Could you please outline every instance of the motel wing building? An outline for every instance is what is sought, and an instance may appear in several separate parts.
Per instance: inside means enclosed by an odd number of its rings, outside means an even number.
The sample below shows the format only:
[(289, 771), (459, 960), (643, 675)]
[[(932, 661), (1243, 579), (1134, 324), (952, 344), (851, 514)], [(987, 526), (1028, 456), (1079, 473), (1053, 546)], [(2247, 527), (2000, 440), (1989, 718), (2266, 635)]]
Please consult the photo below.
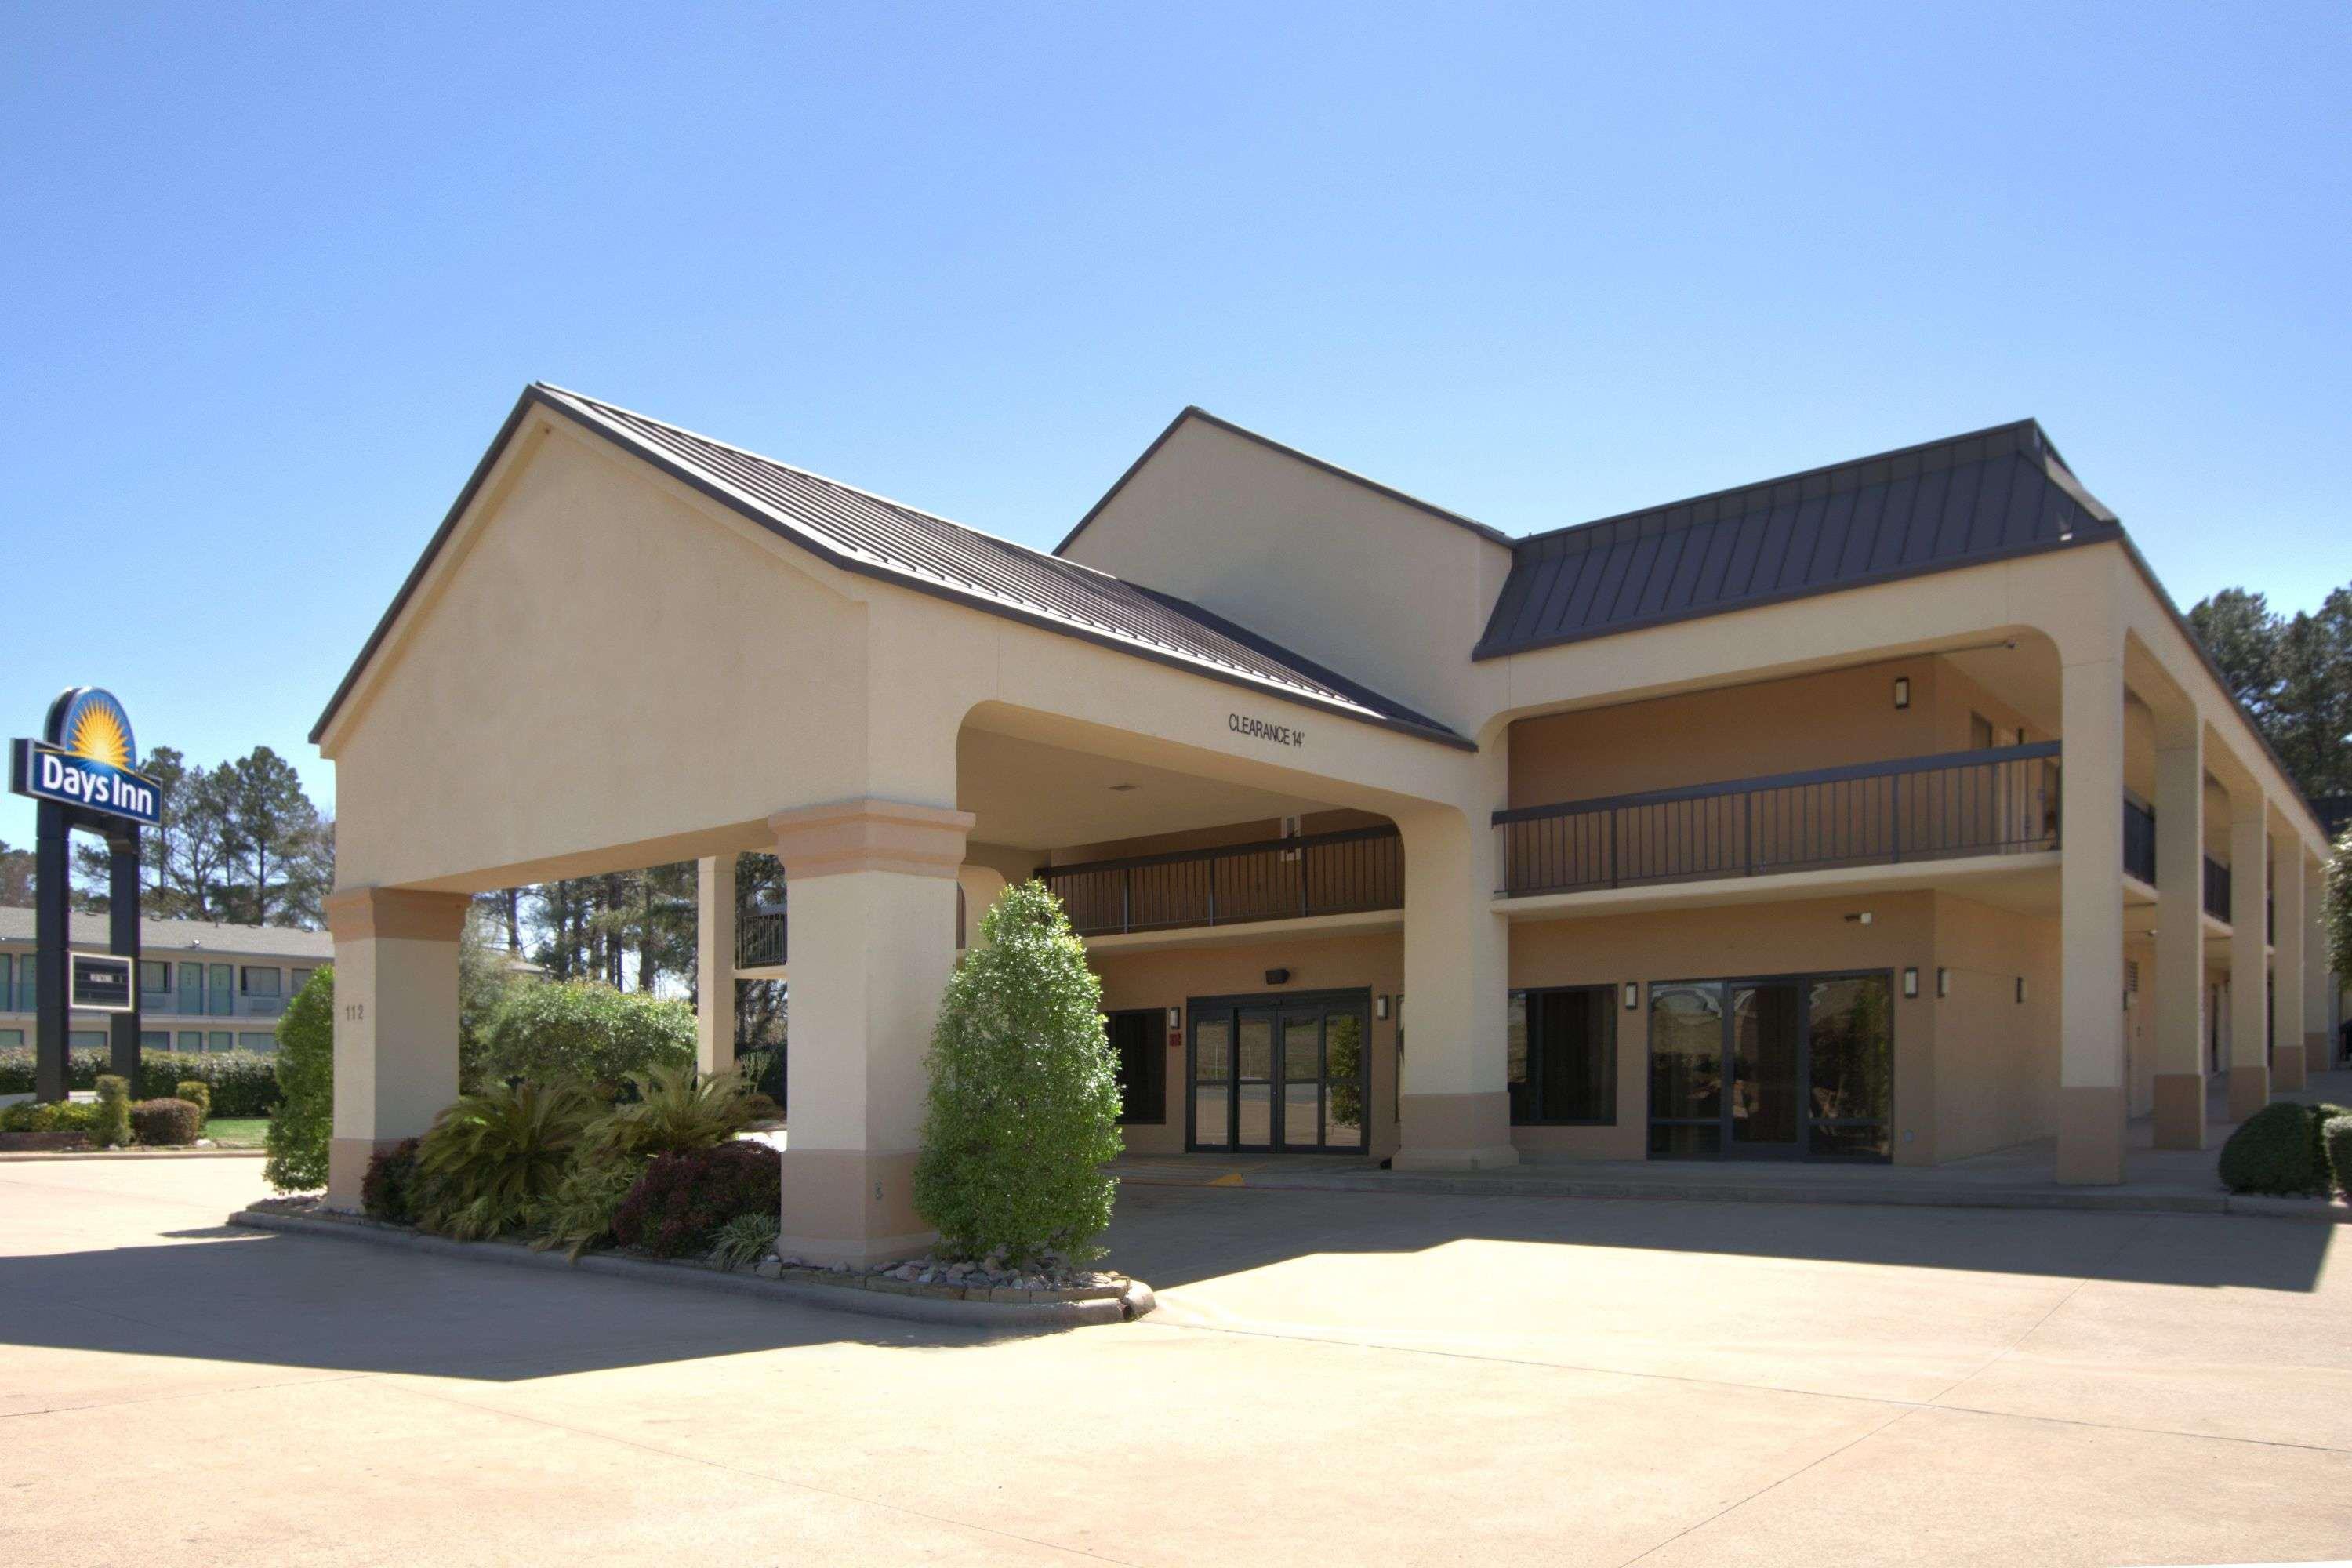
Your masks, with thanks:
[[(339, 979), (333, 1195), (350, 1203), (370, 1151), (423, 1128), (456, 1090), (457, 937), (472, 891), (682, 858), (703, 861), (703, 995), (737, 972), (733, 857), (772, 851), (788, 895), (757, 973), (790, 976), (793, 1018), (783, 1249), (825, 1259), (901, 1254), (927, 1238), (908, 1202), (931, 1016), (945, 975), (995, 890), (1034, 874), (1061, 894), (1101, 976), (1134, 1151), (1350, 1151), (1407, 1169), (1486, 1169), (1538, 1158), (1824, 1159), (1929, 1164), (2051, 1136), (2062, 1180), (2119, 1181), (2129, 1118), (2152, 1114), (2159, 1142), (2196, 1145), (2217, 1076), (2239, 1115), (2323, 1062), (2334, 991), (2319, 957), (2320, 826), (2201, 654), (2123, 529), (2030, 421), (1517, 539), (1188, 409), (1049, 555), (585, 396), (537, 384), (526, 390), (326, 710), (312, 737), (338, 766), (339, 889), (329, 908)], [(706, 1057), (731, 1049), (712, 1007)]]

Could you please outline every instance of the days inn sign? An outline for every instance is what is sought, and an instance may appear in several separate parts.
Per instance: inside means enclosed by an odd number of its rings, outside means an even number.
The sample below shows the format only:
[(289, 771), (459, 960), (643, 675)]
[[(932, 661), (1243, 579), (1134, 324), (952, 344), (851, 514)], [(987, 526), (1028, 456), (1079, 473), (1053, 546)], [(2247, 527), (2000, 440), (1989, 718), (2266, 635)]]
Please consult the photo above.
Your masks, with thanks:
[(99, 688), (82, 687), (66, 690), (51, 705), (43, 740), (17, 739), (12, 745), (11, 786), (15, 793), (152, 826), (158, 825), (161, 790), (154, 781), (136, 771), (137, 754), (131, 724), (121, 704), (110, 693)]

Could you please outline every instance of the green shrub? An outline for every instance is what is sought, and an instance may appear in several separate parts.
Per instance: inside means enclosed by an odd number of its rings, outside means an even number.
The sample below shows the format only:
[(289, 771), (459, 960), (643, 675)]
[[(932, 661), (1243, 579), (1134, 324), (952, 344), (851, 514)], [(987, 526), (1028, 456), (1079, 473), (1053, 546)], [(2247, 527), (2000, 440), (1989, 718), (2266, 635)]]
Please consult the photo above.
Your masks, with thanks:
[(362, 1184), (361, 1198), (363, 1212), (373, 1218), (395, 1223), (411, 1223), (415, 1217), (415, 1201), (420, 1139), (409, 1138), (377, 1151), (371, 1158)]
[(1115, 1184), (1100, 1168), (1121, 1152), (1115, 1064), (1099, 1009), (1100, 987), (1055, 896), (1035, 880), (1004, 889), (982, 921), (982, 942), (961, 959), (942, 996), (928, 1064), (930, 1079), (926, 1119), (914, 1182), (915, 1207), (940, 1233), (945, 1256), (975, 1259), (998, 1251), (1018, 1267), (1050, 1250), (1076, 1262), (1100, 1255), (1093, 1241), (1109, 1224)]
[(761, 1260), (774, 1247), (781, 1234), (780, 1213), (776, 1210), (739, 1215), (718, 1226), (712, 1234), (711, 1260), (728, 1268), (738, 1268)]
[(95, 1081), (97, 1117), (89, 1132), (91, 1142), (101, 1147), (120, 1147), (131, 1142), (132, 1135), (129, 1083), (124, 1078), (111, 1074), (100, 1074)]
[[(269, 1055), (241, 1051), (202, 1053), (148, 1050), (142, 1052), (142, 1080), (154, 1088), (185, 1079), (204, 1080), (213, 1092), (212, 1113), (222, 1117), (260, 1117), (269, 1115), (278, 1101), (279, 1092)], [(28, 1093), (35, 1090), (35, 1052), (27, 1047), (0, 1048), (0, 1094)], [(108, 1050), (88, 1047), (68, 1051), (68, 1089), (93, 1090), (97, 1076), (110, 1069)]]
[(567, 1078), (612, 1098), (630, 1078), (661, 1065), (691, 1067), (697, 1058), (694, 1009), (685, 1002), (619, 991), (597, 982), (526, 984), (510, 988), (489, 1019), (479, 1055), (483, 1081), (517, 1078), (543, 1081)]
[(0, 1110), (0, 1131), (48, 1132), (66, 1131), (92, 1132), (99, 1122), (99, 1107), (87, 1101), (60, 1101), (46, 1103), (24, 1102)]
[(2221, 1181), (2231, 1191), (2248, 1194), (2299, 1194), (2326, 1190), (2326, 1169), (2317, 1131), (2321, 1121), (2319, 1108), (2281, 1101), (2269, 1104), (2252, 1114), (2232, 1132), (2221, 1150), (2218, 1166)]
[(590, 1127), (586, 1144), (599, 1153), (644, 1162), (662, 1153), (688, 1152), (725, 1142), (751, 1126), (757, 1114), (757, 1102), (734, 1071), (700, 1076), (692, 1061), (682, 1064), (662, 1064), (626, 1079), (634, 1097), (608, 1110)]
[(201, 1133), (202, 1119), (199, 1106), (189, 1100), (173, 1097), (136, 1101), (129, 1108), (130, 1123), (139, 1144), (152, 1146), (183, 1147), (194, 1144)]
[(597, 1152), (583, 1146), (574, 1155), (550, 1197), (526, 1221), (543, 1233), (530, 1244), (537, 1249), (563, 1248), (568, 1258), (575, 1260), (584, 1252), (612, 1245), (614, 1217), (643, 1173), (648, 1161)]
[(416, 1222), (460, 1239), (479, 1239), (518, 1229), (536, 1221), (555, 1192), (596, 1109), (595, 1101), (576, 1084), (526, 1082), (514, 1088), (499, 1082), (443, 1110), (419, 1143)]
[(646, 1168), (614, 1216), (613, 1231), (621, 1243), (666, 1258), (682, 1258), (708, 1252), (723, 1225), (744, 1215), (781, 1215), (781, 1156), (773, 1147), (754, 1141), (736, 1141), (715, 1147), (656, 1157)]
[(2352, 1194), (2352, 1112), (2338, 1112), (2330, 1116), (2321, 1123), (2322, 1139), (2326, 1159), (2326, 1167), (2337, 1189)]
[(175, 1086), (174, 1097), (196, 1105), (200, 1125), (211, 1118), (211, 1093), (209, 1084), (201, 1079), (192, 1079), (178, 1081)]
[(327, 1184), (333, 1118), (334, 983), (332, 966), (321, 966), (290, 1001), (277, 1026), (278, 1050), (273, 1068), (282, 1096), (267, 1132), (264, 1178), (280, 1193), (315, 1190)]

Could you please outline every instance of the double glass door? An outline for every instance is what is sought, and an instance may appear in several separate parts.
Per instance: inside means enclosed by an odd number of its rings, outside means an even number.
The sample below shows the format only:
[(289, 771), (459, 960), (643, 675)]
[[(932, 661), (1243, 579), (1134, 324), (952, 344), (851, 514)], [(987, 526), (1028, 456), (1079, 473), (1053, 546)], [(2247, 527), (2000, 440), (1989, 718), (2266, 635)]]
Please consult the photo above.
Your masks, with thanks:
[(1652, 1156), (1852, 1157), (1884, 1160), (1891, 1158), (1892, 990), (1888, 975), (1882, 973), (1653, 984), (1651, 990), (1651, 1106), (1649, 1148)]
[(1188, 1148), (1199, 1150), (1361, 1152), (1368, 1147), (1363, 1115), (1368, 1092), (1367, 998), (1361, 992), (1339, 994), (1200, 999), (1191, 1002), (1191, 1084)]

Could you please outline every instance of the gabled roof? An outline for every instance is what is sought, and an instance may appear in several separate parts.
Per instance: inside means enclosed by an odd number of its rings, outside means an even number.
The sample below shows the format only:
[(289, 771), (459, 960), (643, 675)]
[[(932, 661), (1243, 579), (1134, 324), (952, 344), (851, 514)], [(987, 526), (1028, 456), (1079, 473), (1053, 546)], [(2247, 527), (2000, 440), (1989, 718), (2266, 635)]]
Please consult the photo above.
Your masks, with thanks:
[(1487, 658), (2038, 552), (2119, 539), (2122, 532), (2114, 514), (2080, 485), (2036, 422), (2028, 420), (1521, 539), (1515, 546), (1516, 560), (1474, 657)]
[(623, 408), (541, 383), (526, 391), (311, 731), (314, 743), (322, 736), (530, 408), (544, 406), (837, 567), (1120, 651), (1374, 724), (1465, 748), (1472, 743), (1429, 718), (1193, 605)]
[(1387, 498), (1508, 548), (1516, 542), (1507, 534), (1234, 423), (1194, 405), (1188, 405), (1176, 416), (1096, 502), (1055, 548), (1054, 554), (1062, 556), (1129, 482), (1186, 424), (1197, 421), (1256, 444), (1289, 458)]
[[(272, 957), (327, 962), (332, 958), (333, 938), (328, 931), (181, 920), (141, 920), (141, 952), (151, 958), (194, 950), (219, 957)], [(107, 915), (70, 911), (68, 939), (74, 945), (104, 952), (110, 940), (110, 924)], [(0, 941), (30, 943), (36, 942), (36, 910), (9, 906), (0, 908)]]

